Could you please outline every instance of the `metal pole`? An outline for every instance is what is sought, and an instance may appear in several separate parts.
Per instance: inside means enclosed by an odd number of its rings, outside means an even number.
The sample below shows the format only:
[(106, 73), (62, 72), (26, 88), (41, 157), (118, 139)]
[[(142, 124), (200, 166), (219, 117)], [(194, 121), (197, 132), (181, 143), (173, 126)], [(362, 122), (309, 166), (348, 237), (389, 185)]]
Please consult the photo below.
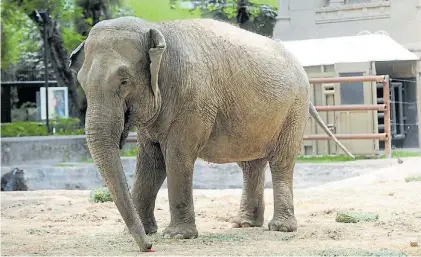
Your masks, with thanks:
[(44, 73), (46, 96), (46, 125), (48, 134), (50, 134), (49, 117), (49, 97), (48, 90), (49, 86), (48, 67), (48, 44), (47, 39), (48, 41), (47, 26), (47, 18), (48, 14), (46, 10), (45, 12), (42, 13), (44, 38), (44, 64), (45, 68)]
[(338, 77), (318, 78), (310, 78), (309, 80), (310, 84), (320, 84), (333, 83), (337, 83), (344, 82), (342, 83), (358, 82), (366, 82), (370, 81), (383, 82), (384, 80), (384, 76), (376, 75), (378, 76), (365, 76), (345, 77)]
[(387, 74), (384, 78), (383, 82), (384, 86), (383, 88), (384, 92), (383, 94), (384, 104), (386, 105), (386, 109), (384, 112), (384, 131), (387, 136), (386, 140), (384, 141), (385, 157), (387, 158), (391, 158), (392, 156), (391, 141), (392, 136), (391, 135), (391, 125), (390, 106), (390, 102), (389, 81), (389, 77)]

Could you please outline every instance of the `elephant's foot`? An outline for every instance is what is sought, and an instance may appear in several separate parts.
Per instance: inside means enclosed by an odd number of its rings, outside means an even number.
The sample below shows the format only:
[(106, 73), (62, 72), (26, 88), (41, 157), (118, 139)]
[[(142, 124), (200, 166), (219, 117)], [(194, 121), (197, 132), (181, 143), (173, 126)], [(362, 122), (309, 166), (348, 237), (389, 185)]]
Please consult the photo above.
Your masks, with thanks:
[(152, 213), (152, 217), (151, 215), (147, 216), (147, 219), (145, 216), (141, 216), (143, 226), (145, 229), (145, 233), (148, 235), (156, 233), (158, 230), (158, 225), (156, 224), (155, 215), (154, 217)]
[(184, 224), (172, 225), (170, 224), (163, 232), (164, 237), (174, 238), (179, 239), (193, 239), (198, 237), (198, 232), (195, 224)]
[(297, 222), (294, 216), (292, 216), (288, 218), (284, 218), (272, 219), (272, 220), (268, 225), (269, 230), (274, 231), (288, 232), (292, 232), (297, 231)]
[(156, 223), (157, 222), (152, 222), (154, 223), (143, 223), (145, 231), (146, 234), (148, 235), (153, 234), (157, 232), (158, 227)]
[(241, 215), (242, 214), (239, 215), (231, 221), (231, 226), (234, 228), (240, 228), (255, 227), (259, 227), (263, 226), (264, 220), (264, 218), (262, 217), (253, 217), (251, 218), (245, 215)]
[[(151, 222), (145, 222), (144, 219), (142, 219), (142, 223), (144, 227), (145, 233), (148, 235), (153, 234), (157, 232), (158, 227), (155, 221)], [(129, 233), (129, 230), (127, 226), (125, 226), (124, 231), (124, 232)]]

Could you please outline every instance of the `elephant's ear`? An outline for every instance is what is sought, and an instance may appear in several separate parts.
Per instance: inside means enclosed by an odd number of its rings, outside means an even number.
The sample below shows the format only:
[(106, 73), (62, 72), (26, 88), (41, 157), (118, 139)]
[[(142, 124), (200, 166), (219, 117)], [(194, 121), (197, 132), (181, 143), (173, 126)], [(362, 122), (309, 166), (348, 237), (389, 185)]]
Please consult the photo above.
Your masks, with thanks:
[(160, 94), (158, 84), (158, 76), (162, 57), (163, 53), (164, 52), (166, 48), (166, 44), (165, 39), (161, 32), (155, 29), (150, 29), (151, 47), (149, 50), (149, 55), (151, 63), (150, 62), (151, 84), (151, 88), (153, 92), (156, 102), (160, 96), (158, 95)]
[(71, 71), (77, 74), (81, 67), (83, 63), (84, 59), (84, 47), (85, 41), (83, 41), (79, 46), (74, 49), (70, 55), (69, 60), (69, 67)]

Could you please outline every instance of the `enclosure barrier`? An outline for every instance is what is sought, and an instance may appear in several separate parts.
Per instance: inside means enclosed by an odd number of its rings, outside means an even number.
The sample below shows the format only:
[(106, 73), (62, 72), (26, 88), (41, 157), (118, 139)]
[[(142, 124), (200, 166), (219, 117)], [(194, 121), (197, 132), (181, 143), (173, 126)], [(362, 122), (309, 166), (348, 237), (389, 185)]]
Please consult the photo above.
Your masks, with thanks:
[[(384, 76), (366, 76), (344, 77), (320, 78), (314, 78), (310, 79), (310, 84), (342, 83), (359, 82), (380, 82), (384, 84), (383, 91), (384, 104), (378, 104), (364, 105), (365, 104), (352, 105), (319, 106), (315, 106), (317, 111), (350, 111), (357, 110), (380, 111), (384, 111), (384, 133), (358, 134), (335, 134), (335, 137), (341, 140), (351, 140), (374, 139), (380, 140), (385, 142), (385, 154), (386, 158), (391, 158), (391, 130), (389, 88), (389, 75)], [(304, 135), (304, 140), (327, 140), (332, 139), (327, 135)]]
[[(352, 140), (373, 139), (385, 141), (385, 154), (386, 158), (391, 158), (391, 138), (390, 115), (389, 83), (389, 75), (384, 76), (366, 76), (344, 77), (320, 78), (314, 78), (310, 79), (310, 84), (316, 84), (358, 82), (382, 82), (384, 85), (383, 89), (384, 91), (384, 104), (362, 105), (347, 105), (325, 106), (315, 106), (316, 110), (321, 111), (344, 111), (361, 110), (380, 111), (384, 111), (384, 133), (358, 134), (335, 134), (336, 138), (344, 140)], [(327, 135), (304, 135), (304, 140), (327, 140), (332, 139)], [(129, 136), (126, 141), (136, 143), (137, 141), (136, 137)]]

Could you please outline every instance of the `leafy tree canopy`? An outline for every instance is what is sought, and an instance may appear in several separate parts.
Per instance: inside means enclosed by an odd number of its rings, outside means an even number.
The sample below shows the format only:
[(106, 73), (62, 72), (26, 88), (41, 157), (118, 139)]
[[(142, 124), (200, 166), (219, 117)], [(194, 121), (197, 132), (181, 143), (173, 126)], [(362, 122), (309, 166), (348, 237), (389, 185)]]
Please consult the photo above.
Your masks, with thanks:
[(65, 51), (70, 51), (82, 41), (84, 37), (74, 31), (73, 20), (81, 14), (81, 9), (74, 5), (68, 0), (48, 0), (50, 1), (40, 0), (33, 1), (27, 0), (22, 1), (16, 0), (7, 0), (1, 2), (2, 12), (2, 60), (2, 70), (11, 66), (9, 65), (16, 64), (21, 58), (29, 53), (34, 53), (39, 51), (42, 46), (42, 41), (37, 26), (30, 18), (36, 9), (37, 11), (47, 10), (53, 20), (57, 21), (61, 33), (63, 37)]
[[(87, 13), (93, 5), (98, 4), (104, 8), (103, 13), (108, 14), (112, 13), (114, 17), (126, 15), (134, 15), (152, 21), (206, 17), (210, 17), (236, 23), (237, 0), (231, 0), (107, 0), (3, 0), (1, 4), (2, 24), (1, 22), (2, 35), (1, 39), (2, 49), (1, 64), (3, 70), (16, 63), (29, 53), (39, 52), (42, 45), (42, 41), (36, 26), (30, 19), (28, 15), (35, 10), (48, 10), (51, 16), (58, 24), (63, 40), (65, 50), (69, 52), (73, 49), (86, 37), (86, 33), (82, 33), (80, 27), (85, 26), (85, 31), (89, 31), (95, 19), (95, 14)], [(276, 16), (277, 0), (249, 0), (247, 4), (247, 10), (250, 14), (251, 23), (245, 28), (261, 34), (271, 36)], [(85, 24), (81, 25), (81, 16)], [(109, 18), (100, 16), (100, 19)]]

